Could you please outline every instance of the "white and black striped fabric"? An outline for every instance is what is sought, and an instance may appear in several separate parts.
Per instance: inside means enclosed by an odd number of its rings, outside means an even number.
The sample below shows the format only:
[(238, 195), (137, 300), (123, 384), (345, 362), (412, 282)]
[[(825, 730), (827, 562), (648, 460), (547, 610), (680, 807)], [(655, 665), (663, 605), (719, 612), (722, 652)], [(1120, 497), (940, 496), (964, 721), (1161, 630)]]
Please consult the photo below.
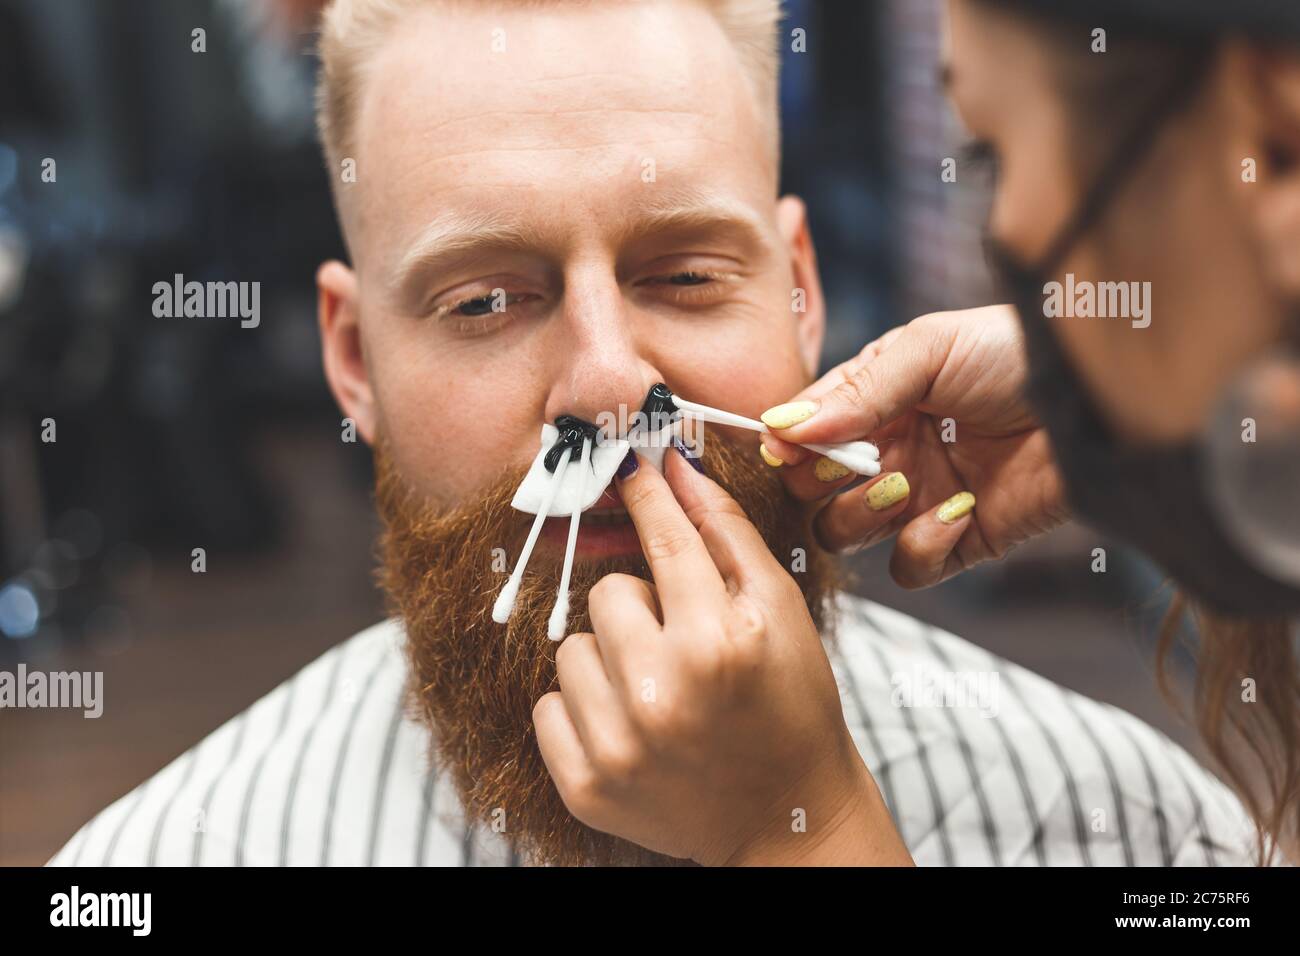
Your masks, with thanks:
[[(1251, 826), (1236, 796), (1171, 741), (1131, 715), (1073, 693), (962, 640), (861, 598), (840, 597), (838, 637), (830, 649), (847, 721), (918, 865), (1249, 865), (1253, 859)], [(519, 865), (502, 835), (482, 826), (466, 826), (451, 780), (427, 766), (427, 732), (401, 710), (405, 669), (400, 622), (388, 621), (367, 629), (331, 650), (84, 825), (51, 861), (51, 865)], [(898, 705), (896, 674), (994, 673), (999, 687), (996, 717), (972, 708)]]

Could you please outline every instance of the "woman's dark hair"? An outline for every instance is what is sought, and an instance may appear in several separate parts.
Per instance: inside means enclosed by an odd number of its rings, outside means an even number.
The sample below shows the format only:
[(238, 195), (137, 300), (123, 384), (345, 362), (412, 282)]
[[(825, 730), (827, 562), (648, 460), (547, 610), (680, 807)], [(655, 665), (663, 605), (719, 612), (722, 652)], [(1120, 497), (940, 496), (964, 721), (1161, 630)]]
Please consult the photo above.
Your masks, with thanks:
[[(1171, 700), (1176, 696), (1168, 681), (1170, 651), (1177, 645), (1185, 617), (1190, 615), (1194, 624), (1195, 681), (1192, 691), (1192, 708), (1196, 727), (1210, 754), (1241, 796), (1256, 824), (1258, 857), (1261, 864), (1271, 863), (1279, 847), (1293, 851), (1300, 825), (1300, 676), (1293, 634), (1293, 622), (1281, 618), (1265, 619), (1233, 618), (1212, 614), (1178, 595), (1167, 614), (1157, 647), (1157, 673), (1162, 692)], [(1254, 693), (1246, 694), (1244, 682), (1250, 680)]]

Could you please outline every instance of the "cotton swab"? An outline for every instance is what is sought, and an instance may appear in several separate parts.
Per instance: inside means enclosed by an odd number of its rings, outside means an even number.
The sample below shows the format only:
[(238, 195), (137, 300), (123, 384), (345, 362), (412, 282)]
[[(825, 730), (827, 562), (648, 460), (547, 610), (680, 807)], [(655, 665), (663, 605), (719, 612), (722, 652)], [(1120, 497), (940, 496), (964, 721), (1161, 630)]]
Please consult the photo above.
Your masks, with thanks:
[[(880, 473), (879, 450), (874, 444), (862, 441), (826, 445), (809, 443), (797, 443), (842, 465), (855, 473), (867, 476), (874, 476)], [(707, 423), (739, 427), (760, 432), (771, 432), (763, 422), (688, 401), (673, 394), (672, 403), (685, 414)]]
[[(561, 579), (557, 594), (556, 602), (548, 623), (548, 638), (552, 641), (561, 641), (565, 635), (569, 606), (569, 590), (580, 520), (583, 511), (575, 507), (572, 512)], [(591, 438), (586, 438), (583, 443), (580, 461), (579, 500), (585, 500), (592, 444)]]
[(512, 574), (495, 601), (492, 614), (493, 620), (499, 624), (506, 624), (511, 615), (526, 566), (560, 486), (570, 458), (569, 454), (564, 454), (559, 457), (552, 479), (547, 488), (546, 494), (538, 511), (526, 542)]

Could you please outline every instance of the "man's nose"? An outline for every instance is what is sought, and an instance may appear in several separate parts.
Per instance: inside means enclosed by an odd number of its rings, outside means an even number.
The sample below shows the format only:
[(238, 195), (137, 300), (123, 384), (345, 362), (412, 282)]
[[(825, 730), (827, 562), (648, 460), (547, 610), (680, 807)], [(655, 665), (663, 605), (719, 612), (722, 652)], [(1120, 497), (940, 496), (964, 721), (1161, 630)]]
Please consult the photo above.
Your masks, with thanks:
[(607, 281), (586, 283), (575, 289), (572, 284), (566, 293), (562, 325), (564, 355), (547, 401), (546, 418), (552, 423), (559, 415), (571, 415), (599, 425), (613, 422), (620, 433), (641, 408), (651, 387), (664, 379), (634, 333), (617, 281), (611, 276)]

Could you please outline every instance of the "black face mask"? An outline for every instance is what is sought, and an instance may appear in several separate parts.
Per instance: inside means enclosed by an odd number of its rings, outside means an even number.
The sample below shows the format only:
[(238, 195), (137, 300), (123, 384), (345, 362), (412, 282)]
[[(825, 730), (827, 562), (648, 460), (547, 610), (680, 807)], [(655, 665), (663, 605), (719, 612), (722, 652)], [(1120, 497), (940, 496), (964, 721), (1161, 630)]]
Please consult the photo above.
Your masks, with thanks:
[(1246, 617), (1288, 615), (1300, 612), (1300, 590), (1262, 572), (1240, 552), (1221, 524), (1206, 486), (1206, 454), (1197, 441), (1169, 446), (1131, 446), (1120, 442), (1109, 428), (1049, 326), (1044, 307), (1045, 288), (1079, 238), (1095, 223), (1128, 170), (1133, 169), (1153, 138), (1160, 121), (1186, 102), (1198, 87), (1201, 73), (1189, 68), (1157, 104), (1104, 169), (1075, 216), (1037, 266), (1025, 266), (994, 240), (988, 242), (989, 261), (1021, 319), (1028, 358), (1027, 399), (1049, 434), (1071, 503), (1079, 517), (1099, 530), (1133, 544), (1169, 572), (1192, 598), (1219, 613)]

